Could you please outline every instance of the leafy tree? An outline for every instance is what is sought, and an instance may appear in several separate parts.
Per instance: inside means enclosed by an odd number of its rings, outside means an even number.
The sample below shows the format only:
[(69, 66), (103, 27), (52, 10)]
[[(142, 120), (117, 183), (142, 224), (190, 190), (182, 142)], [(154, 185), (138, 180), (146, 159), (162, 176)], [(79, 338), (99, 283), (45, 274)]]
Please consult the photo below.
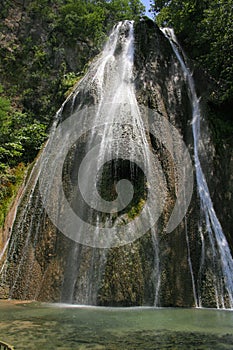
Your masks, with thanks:
[(60, 17), (58, 26), (67, 36), (73, 40), (78, 37), (89, 37), (95, 42), (102, 38), (104, 33), (106, 33), (112, 25), (118, 21), (126, 19), (137, 19), (145, 12), (145, 8), (139, 0), (114, 0), (108, 1), (100, 0), (96, 1), (70, 0), (65, 5), (61, 6), (60, 11), (61, 17)]
[(232, 24), (233, 10), (233, 0), (174, 0), (168, 1), (164, 0), (152, 1), (152, 8), (156, 15), (156, 21), (159, 26), (172, 26), (179, 37), (184, 47), (191, 57), (195, 59), (203, 67), (218, 81), (220, 89), (218, 96), (218, 103), (232, 100), (233, 96), (233, 58), (232, 54), (233, 44), (233, 28)]
[[(46, 125), (40, 123), (27, 115), (27, 114), (14, 110), (11, 106), (10, 100), (0, 95), (0, 162), (2, 165), (7, 164), (11, 166), (16, 166), (20, 162), (31, 162), (34, 158), (47, 136), (45, 131), (46, 129)], [(3, 95), (3, 90), (1, 86), (0, 90)]]
[(208, 47), (208, 52), (204, 52), (200, 58), (202, 63), (206, 66), (213, 75), (215, 77), (220, 81), (221, 96), (220, 97), (222, 101), (233, 99), (233, 54), (232, 56), (233, 48), (233, 28), (232, 24), (233, 12), (233, 0), (219, 0), (211, 3), (211, 6), (204, 11), (204, 15), (201, 23), (200, 24), (200, 29), (202, 32), (202, 43)]
[(145, 13), (145, 8), (139, 0), (130, 0), (132, 1), (124, 0), (113, 0), (110, 2), (110, 6), (112, 18), (115, 22), (118, 21), (128, 19), (132, 19), (136, 20)]
[(142, 16), (145, 12), (145, 7), (140, 1), (136, 0), (132, 0), (130, 1), (130, 5), (131, 11), (133, 16), (137, 18), (138, 17)]
[(3, 89), (2, 85), (0, 85), (0, 120), (1, 124), (0, 125), (2, 124), (7, 117), (8, 114), (10, 109), (10, 101), (6, 98), (3, 96), (1, 96), (2, 93), (3, 95)]

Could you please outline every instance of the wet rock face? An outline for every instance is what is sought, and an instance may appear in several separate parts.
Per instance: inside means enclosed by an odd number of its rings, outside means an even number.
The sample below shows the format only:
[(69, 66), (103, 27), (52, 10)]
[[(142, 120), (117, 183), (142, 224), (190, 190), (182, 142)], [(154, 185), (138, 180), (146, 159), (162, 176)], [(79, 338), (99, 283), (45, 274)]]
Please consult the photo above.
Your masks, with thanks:
[(170, 121), (175, 122), (177, 127), (185, 126), (190, 117), (190, 106), (188, 98), (186, 86), (182, 72), (176, 59), (169, 42), (164, 35), (152, 21), (144, 21), (138, 23), (135, 28), (135, 84), (139, 103), (152, 109), (169, 119)]
[[(92, 248), (75, 243), (67, 238), (53, 226), (42, 207), (38, 187), (33, 183), (29, 185), (19, 207), (8, 254), (5, 284), (0, 285), (0, 293), (9, 295), (14, 298), (75, 303), (123, 306), (150, 305), (169, 306), (194, 306), (193, 288), (189, 260), (191, 258), (194, 279), (198, 280), (200, 272), (201, 239), (198, 233), (199, 209), (196, 186), (194, 186), (193, 198), (185, 218), (173, 232), (167, 234), (166, 227), (175, 204), (178, 189), (176, 167), (170, 153), (161, 141), (148, 134), (147, 136), (150, 149), (159, 160), (164, 175), (166, 199), (161, 217), (152, 229), (136, 241), (126, 246), (108, 249)], [(191, 154), (193, 153), (193, 140), (190, 122), (192, 118), (191, 107), (187, 86), (182, 71), (169, 43), (157, 26), (149, 19), (136, 24), (134, 30), (134, 65), (133, 76), (138, 104), (142, 109), (142, 121), (147, 124), (150, 111), (168, 120), (181, 134)], [(72, 177), (85, 154), (87, 141), (84, 135), (79, 144), (73, 146), (67, 156), (63, 170), (63, 186), (68, 200), (81, 203), (80, 196), (73, 197), (75, 184)], [(131, 166), (128, 162), (119, 161), (105, 165), (103, 181), (99, 183), (99, 192), (105, 200), (113, 200), (116, 195), (114, 185), (121, 177), (131, 179), (128, 173)], [(132, 204), (117, 217), (112, 218), (115, 222), (127, 223), (139, 214), (147, 198), (146, 189), (146, 180), (141, 172), (135, 170), (132, 177), (134, 182), (135, 194)], [(74, 100), (69, 99), (63, 109), (61, 120), (65, 120), (69, 115), (71, 108), (90, 106), (96, 102), (98, 97), (91, 79), (87, 78), (86, 83)], [(203, 273), (203, 305), (215, 307), (211, 272), (207, 267)], [(210, 169), (215, 152), (208, 130), (204, 142), (208, 150), (207, 158), (203, 155), (202, 160), (207, 159), (206, 172)], [(118, 56), (122, 49), (122, 42), (120, 39), (114, 55)], [(111, 176), (111, 168), (117, 168), (116, 177)], [(130, 134), (128, 129), (123, 133), (126, 141)], [(161, 138), (172, 138), (170, 134), (161, 136)]]
[[(136, 25), (135, 32), (135, 82), (138, 102), (154, 112), (162, 116), (178, 129), (183, 136), (185, 142), (191, 149), (192, 141), (192, 135), (189, 123), (191, 119), (191, 108), (186, 85), (183, 74), (175, 57), (170, 44), (156, 25), (150, 21), (143, 21)], [(159, 221), (158, 226), (160, 270), (160, 281), (159, 304), (165, 306), (189, 306), (194, 304), (191, 281), (191, 278), (187, 261), (187, 246), (185, 236), (185, 224), (182, 222), (176, 230), (168, 234), (165, 229), (175, 203), (177, 188), (176, 170), (175, 169), (173, 159), (162, 143), (155, 139), (151, 136), (151, 146), (153, 150), (157, 155), (160, 161), (166, 181), (167, 189), (167, 198), (163, 214)], [(163, 138), (168, 138), (172, 135), (164, 135)]]
[(231, 247), (232, 254), (233, 256), (233, 207), (232, 205), (233, 197), (233, 143), (232, 141), (229, 143), (223, 143), (224, 150), (222, 155), (217, 155), (215, 159), (215, 191), (213, 192), (214, 196), (214, 202), (216, 206), (216, 209), (225, 232), (226, 232), (226, 236)]

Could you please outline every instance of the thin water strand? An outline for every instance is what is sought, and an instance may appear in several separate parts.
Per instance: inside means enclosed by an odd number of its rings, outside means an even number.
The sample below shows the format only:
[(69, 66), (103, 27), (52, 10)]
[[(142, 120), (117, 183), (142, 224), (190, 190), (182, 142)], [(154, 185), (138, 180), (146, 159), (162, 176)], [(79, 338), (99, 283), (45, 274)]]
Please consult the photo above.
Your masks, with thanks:
[[(220, 256), (221, 266), (221, 275), (218, 275), (214, 282), (214, 286), (216, 295), (216, 304), (218, 308), (220, 307), (225, 308), (224, 295), (222, 281), (224, 281), (224, 286), (228, 295), (230, 309), (233, 308), (233, 261), (229, 246), (213, 206), (209, 190), (205, 176), (202, 169), (199, 157), (200, 127), (201, 114), (200, 109), (199, 100), (196, 94), (194, 82), (193, 78), (182, 56), (182, 51), (178, 43), (173, 30), (169, 28), (165, 28), (163, 31), (169, 40), (174, 52), (180, 63), (183, 71), (188, 83), (190, 91), (190, 97), (192, 104), (192, 128), (194, 143), (194, 157), (196, 173), (197, 186), (201, 204), (201, 209), (204, 213), (206, 227), (211, 245), (213, 258)], [(203, 265), (203, 255), (201, 259), (202, 260), (201, 265)], [(215, 247), (215, 242), (217, 246), (217, 250)], [(202, 240), (203, 242), (203, 236), (201, 236)], [(199, 307), (201, 304), (200, 300)]]

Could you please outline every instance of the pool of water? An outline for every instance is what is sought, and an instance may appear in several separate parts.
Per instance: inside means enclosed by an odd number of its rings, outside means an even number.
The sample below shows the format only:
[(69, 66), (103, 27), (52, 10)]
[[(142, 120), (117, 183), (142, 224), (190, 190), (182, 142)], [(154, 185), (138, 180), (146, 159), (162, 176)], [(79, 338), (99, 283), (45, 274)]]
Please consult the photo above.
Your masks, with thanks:
[(0, 301), (0, 339), (14, 346), (16, 350), (25, 349), (43, 349), (58, 349), (63, 350), (76, 349), (137, 350), (156, 349), (160, 350), (165, 349), (196, 349), (233, 349), (233, 311), (206, 309), (141, 308), (108, 308), (77, 306), (31, 302)]

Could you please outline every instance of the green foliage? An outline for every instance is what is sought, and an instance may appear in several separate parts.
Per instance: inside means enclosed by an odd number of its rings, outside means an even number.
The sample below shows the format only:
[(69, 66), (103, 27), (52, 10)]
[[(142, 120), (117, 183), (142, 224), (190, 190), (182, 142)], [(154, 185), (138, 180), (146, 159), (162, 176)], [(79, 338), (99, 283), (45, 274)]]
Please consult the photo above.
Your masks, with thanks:
[[(25, 114), (13, 109), (10, 105), (10, 100), (5, 97), (0, 96), (0, 164), (7, 164), (11, 166), (16, 166), (18, 162), (29, 162), (33, 160), (45, 139), (46, 139), (46, 126)], [(3, 95), (3, 89), (1, 88), (2, 93)]]
[(127, 214), (130, 219), (134, 219), (135, 217), (139, 215), (139, 214), (142, 210), (145, 204), (145, 200), (144, 199), (140, 199), (140, 201), (127, 212)]
[[(0, 95), (0, 121), (3, 122), (6, 118), (10, 109), (10, 101), (6, 98), (5, 97)], [(0, 94), (4, 93), (3, 92), (3, 88), (1, 84), (0, 86)]]
[(8, 98), (4, 96), (4, 92), (2, 87), (0, 84), (0, 226), (2, 226), (6, 215), (24, 177), (26, 167), (24, 163), (32, 162), (47, 136), (45, 131), (46, 126), (30, 117), (28, 115), (17, 110), (11, 106), (11, 102)]
[(74, 1), (70, 1), (65, 5), (60, 7), (60, 16), (58, 20), (58, 27), (67, 37), (73, 41), (79, 39), (84, 38), (88, 38), (96, 41), (101, 35), (103, 31), (103, 23), (105, 15), (105, 10), (100, 6), (96, 5), (92, 2), (78, 1)]
[(214, 142), (220, 155), (224, 157), (225, 149), (225, 148), (227, 144), (232, 148), (233, 142), (232, 136), (233, 134), (232, 111), (231, 107), (230, 109), (227, 108), (223, 109), (222, 106), (218, 108), (218, 107), (210, 104), (208, 108), (208, 115), (210, 123), (210, 125), (212, 129), (212, 134), (214, 138)]
[(25, 165), (22, 163), (18, 164), (15, 168), (11, 169), (10, 167), (0, 163), (0, 227), (2, 227), (4, 223), (5, 218), (12, 202), (16, 195), (23, 180), (25, 175), (26, 169)]
[(78, 38), (86, 38), (91, 39), (94, 43), (98, 43), (103, 36), (110, 28), (115, 23), (121, 20), (130, 19), (138, 19), (145, 12), (145, 8), (139, 0), (123, 0), (101, 1), (86, 1), (82, 0), (78, 1), (74, 0), (69, 0), (65, 5), (60, 7), (60, 16), (58, 20), (58, 27), (72, 42)]
[(131, 0), (130, 3), (130, 8), (132, 13), (136, 20), (139, 17), (143, 16), (145, 12), (145, 7), (140, 1), (136, 0)]
[(159, 26), (172, 26), (179, 37), (185, 49), (189, 54), (193, 58), (212, 75), (218, 83), (220, 90), (218, 94), (218, 104), (228, 100), (232, 100), (233, 96), (233, 58), (232, 54), (233, 50), (233, 28), (232, 24), (233, 10), (233, 0), (175, 0), (169, 1), (161, 0), (159, 1), (153, 1), (153, 8), (157, 15), (156, 21)]
[(127, 19), (132, 19), (136, 20), (145, 13), (145, 8), (140, 1), (136, 0), (129, 1), (127, 0), (112, 0), (109, 4), (109, 9), (111, 22), (113, 21), (115, 22)]
[(66, 97), (70, 94), (75, 84), (77, 84), (80, 79), (81, 79), (82, 75), (76, 74), (74, 72), (70, 72), (66, 74), (65, 74), (62, 79), (61, 82), (61, 86), (60, 90), (61, 90), (63, 95)]

